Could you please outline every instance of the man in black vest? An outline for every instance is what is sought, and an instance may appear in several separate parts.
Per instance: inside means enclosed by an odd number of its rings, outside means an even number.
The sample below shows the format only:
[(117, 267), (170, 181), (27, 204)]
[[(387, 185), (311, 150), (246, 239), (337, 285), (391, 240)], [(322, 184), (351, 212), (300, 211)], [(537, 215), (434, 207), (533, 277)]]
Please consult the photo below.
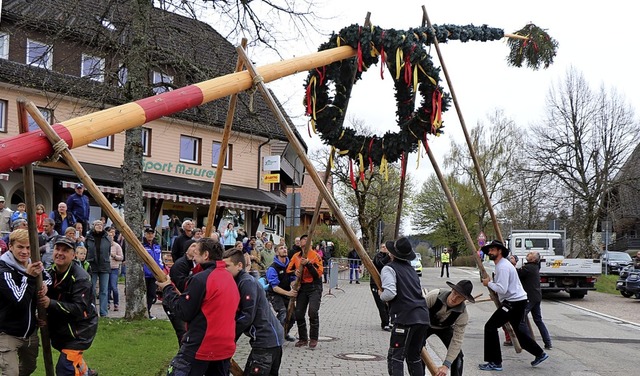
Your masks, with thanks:
[(473, 284), (468, 280), (462, 280), (455, 284), (448, 282), (446, 283), (453, 289), (449, 291), (437, 289), (432, 290), (427, 294), (426, 301), (429, 309), (430, 323), (430, 327), (427, 332), (427, 338), (434, 334), (438, 336), (447, 349), (447, 353), (442, 365), (438, 369), (436, 376), (446, 376), (449, 370), (451, 370), (451, 376), (461, 376), (463, 373), (463, 354), (461, 349), (465, 331), (469, 318), (465, 303), (465, 299), (474, 304), (475, 301), (472, 295)]
[[(297, 291), (291, 289), (291, 284), (292, 276), (286, 272), (287, 267), (289, 263), (289, 259), (287, 256), (287, 248), (283, 245), (278, 245), (276, 249), (276, 256), (273, 263), (268, 268), (266, 274), (266, 278), (269, 285), (267, 293), (267, 296), (276, 314), (277, 319), (279, 320), (285, 330), (285, 339), (292, 342), (296, 339), (287, 333), (295, 321), (291, 322), (287, 329), (286, 324), (287, 309), (290, 299), (297, 297)], [(292, 315), (292, 320), (296, 319)]]
[(426, 302), (423, 296), (419, 278), (410, 263), (416, 256), (408, 239), (403, 237), (396, 240), (394, 247), (389, 250), (392, 261), (383, 267), (381, 275), (382, 287), (380, 298), (389, 304), (389, 311), (393, 326), (390, 339), (390, 346), (387, 361), (390, 376), (403, 376), (403, 364), (405, 359), (410, 376), (425, 376), (425, 367), (420, 355), (426, 341), (426, 337), (429, 326), (429, 313)]
[[(376, 304), (381, 322), (381, 328), (385, 331), (391, 331), (391, 328), (389, 318), (389, 310), (387, 304), (380, 299), (379, 290), (372, 277), (370, 279), (370, 288)], [(383, 267), (390, 261), (389, 248), (393, 248), (395, 242), (391, 240), (381, 244), (379, 252), (376, 253), (372, 261), (379, 273), (381, 273)]]

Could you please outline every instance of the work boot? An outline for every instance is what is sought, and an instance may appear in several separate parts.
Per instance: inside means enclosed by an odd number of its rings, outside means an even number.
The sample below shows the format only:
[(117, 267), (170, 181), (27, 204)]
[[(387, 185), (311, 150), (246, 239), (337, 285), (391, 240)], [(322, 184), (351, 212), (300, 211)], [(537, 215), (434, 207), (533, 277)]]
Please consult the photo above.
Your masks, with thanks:
[(303, 347), (308, 345), (308, 340), (299, 339), (301, 340), (297, 340), (299, 341), (295, 343), (295, 347)]

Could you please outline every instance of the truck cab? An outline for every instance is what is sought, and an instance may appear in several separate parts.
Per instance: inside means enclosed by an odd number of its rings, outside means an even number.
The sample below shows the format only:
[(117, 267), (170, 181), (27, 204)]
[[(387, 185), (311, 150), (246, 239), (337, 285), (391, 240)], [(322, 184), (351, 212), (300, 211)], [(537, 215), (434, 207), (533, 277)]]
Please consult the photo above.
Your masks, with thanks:
[(520, 267), (526, 260), (526, 255), (530, 252), (538, 252), (542, 258), (546, 258), (550, 256), (556, 256), (556, 248), (559, 248), (560, 255), (562, 255), (561, 246), (562, 237), (559, 233), (541, 232), (523, 232), (521, 233), (512, 233), (508, 240), (508, 247), (513, 254), (517, 255), (519, 260), (517, 267)]

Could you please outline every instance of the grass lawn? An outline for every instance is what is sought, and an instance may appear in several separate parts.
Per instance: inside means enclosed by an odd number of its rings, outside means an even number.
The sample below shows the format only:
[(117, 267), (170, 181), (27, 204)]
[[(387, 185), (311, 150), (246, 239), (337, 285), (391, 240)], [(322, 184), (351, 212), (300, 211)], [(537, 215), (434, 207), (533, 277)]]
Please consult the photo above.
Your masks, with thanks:
[[(135, 375), (156, 376), (165, 375), (170, 361), (178, 350), (176, 337), (170, 322), (165, 320), (145, 320), (132, 322), (121, 319), (100, 318), (97, 335), (90, 349), (86, 351), (84, 357), (89, 367), (98, 371), (100, 375), (111, 376), (130, 376)], [(45, 376), (45, 371), (42, 358), (42, 352), (40, 352), (37, 371), (32, 375)], [(54, 369), (59, 354), (56, 350), (52, 349)]]
[(605, 293), (614, 294), (619, 294), (619, 291), (616, 290), (616, 282), (619, 277), (617, 274), (613, 274), (605, 275), (603, 274), (598, 277), (596, 284), (595, 282), (596, 291)]

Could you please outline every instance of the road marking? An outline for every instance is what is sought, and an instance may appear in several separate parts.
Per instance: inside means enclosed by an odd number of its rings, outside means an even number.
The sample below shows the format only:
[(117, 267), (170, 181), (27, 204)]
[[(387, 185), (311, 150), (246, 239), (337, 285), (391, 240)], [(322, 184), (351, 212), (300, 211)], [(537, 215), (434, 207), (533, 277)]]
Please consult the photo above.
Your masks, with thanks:
[(640, 330), (640, 323), (637, 323), (613, 316), (596, 311), (579, 306), (574, 304), (559, 300), (553, 299), (548, 299), (557, 303), (568, 305), (572, 307), (589, 313), (600, 318), (606, 318), (612, 321), (617, 321), (628, 325), (630, 329)]

